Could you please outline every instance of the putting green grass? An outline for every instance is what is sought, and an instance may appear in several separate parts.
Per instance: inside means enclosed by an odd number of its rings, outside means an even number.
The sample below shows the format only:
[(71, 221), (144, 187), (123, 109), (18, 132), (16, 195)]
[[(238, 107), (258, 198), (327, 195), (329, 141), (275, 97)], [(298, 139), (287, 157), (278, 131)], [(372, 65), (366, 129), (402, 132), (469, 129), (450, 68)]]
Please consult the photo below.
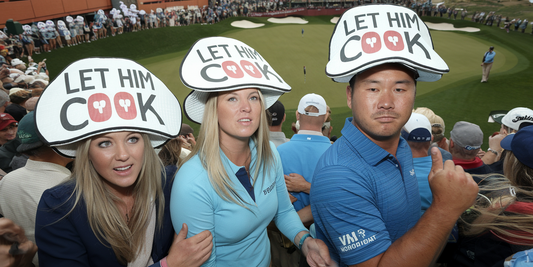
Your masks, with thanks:
[[(77, 59), (93, 56), (113, 56), (130, 58), (136, 60), (158, 76), (175, 94), (181, 102), (191, 90), (182, 85), (179, 76), (180, 64), (188, 49), (195, 41), (202, 37), (220, 35), (238, 39), (255, 48), (292, 87), (292, 92), (284, 95), (280, 99), (286, 107), (287, 119), (283, 129), (287, 136), (293, 135), (290, 129), (291, 122), (295, 121), (295, 111), (299, 100), (303, 95), (313, 92), (324, 96), (333, 113), (333, 134), (339, 136), (346, 117), (351, 116), (351, 110), (347, 109), (345, 93), (346, 84), (339, 84), (326, 77), (324, 69), (327, 62), (329, 42), (334, 26), (329, 21), (332, 16), (304, 17), (310, 24), (300, 25), (272, 24), (264, 18), (245, 18), (256, 23), (266, 23), (264, 27), (253, 29), (238, 29), (230, 26), (230, 22), (244, 18), (232, 18), (215, 25), (195, 25), (187, 27), (165, 28), (126, 34), (70, 48), (66, 48), (35, 57), (37, 61), (47, 56), (50, 71), (56, 75), (69, 63)], [(478, 27), (482, 31), (474, 33), (454, 31), (431, 31), (435, 49), (450, 67), (450, 72), (437, 82), (429, 83), (419, 82), (415, 107), (425, 106), (432, 109), (445, 120), (447, 137), (455, 122), (464, 120), (479, 124), (486, 136), (499, 129), (499, 125), (487, 123), (488, 114), (492, 110), (513, 108), (519, 106), (533, 107), (533, 98), (529, 97), (531, 93), (531, 62), (533, 55), (530, 46), (533, 39), (532, 35), (513, 32), (507, 34), (503, 30), (466, 21), (452, 20), (430, 17), (422, 17), (426, 21), (453, 23), (455, 27)], [(484, 53), (491, 45), (495, 46), (496, 56), (488, 83), (480, 83), (481, 75), (480, 63)], [(304, 77), (302, 66), (306, 66), (307, 75)], [(306, 31), (303, 37), (301, 33), (302, 27)], [(200, 127), (191, 124), (196, 130)]]

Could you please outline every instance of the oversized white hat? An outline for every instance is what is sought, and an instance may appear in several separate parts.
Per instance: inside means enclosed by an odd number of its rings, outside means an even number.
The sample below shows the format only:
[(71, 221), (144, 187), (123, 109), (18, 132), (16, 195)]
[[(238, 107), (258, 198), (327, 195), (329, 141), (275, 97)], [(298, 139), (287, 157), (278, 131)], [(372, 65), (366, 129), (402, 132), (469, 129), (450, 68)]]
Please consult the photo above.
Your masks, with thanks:
[(255, 88), (260, 89), (265, 101), (265, 108), (270, 107), (283, 93), (288, 92), (292, 89), (260, 54), (254, 49), (241, 41), (225, 37), (210, 37), (198, 40), (189, 50), (182, 62), (180, 69), (180, 78), (184, 85), (194, 90), (185, 98), (184, 107), (185, 114), (190, 120), (198, 123), (202, 122), (204, 109), (209, 93), (249, 88)]
[(67, 22), (71, 23), (75, 20), (70, 16), (67, 16), (66, 19)]
[(181, 127), (182, 116), (179, 102), (166, 85), (151, 72), (139, 64), (129, 59), (111, 58), (88, 58), (74, 62), (65, 68), (41, 95), (35, 111), (35, 117), (38, 132), (46, 142), (64, 156), (74, 157), (77, 146), (77, 142), (102, 133), (122, 131), (134, 131), (148, 134), (151, 142), (155, 148), (178, 135)]
[(442, 58), (433, 50), (433, 45), (429, 29), (412, 9), (394, 5), (366, 5), (349, 9), (341, 16), (337, 23), (330, 41), (329, 61), (326, 67), (326, 75), (337, 82), (348, 82), (356, 74), (385, 63), (399, 63), (417, 71), (419, 76), (417, 81), (436, 81), (440, 79), (443, 73), (449, 72), (449, 68)]

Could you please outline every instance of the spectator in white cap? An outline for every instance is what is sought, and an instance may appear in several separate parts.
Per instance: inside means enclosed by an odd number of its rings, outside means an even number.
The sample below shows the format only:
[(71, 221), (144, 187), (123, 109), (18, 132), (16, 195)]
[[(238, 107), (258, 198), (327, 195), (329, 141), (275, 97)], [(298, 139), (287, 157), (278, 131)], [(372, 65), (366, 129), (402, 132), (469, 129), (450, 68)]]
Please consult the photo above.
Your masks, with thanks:
[(329, 61), (326, 67), (326, 75), (337, 82), (350, 83), (346, 88), (347, 104), (352, 110), (353, 118), (347, 118), (340, 138), (324, 153), (317, 164), (311, 189), (311, 206), (316, 228), (317, 237), (326, 243), (333, 259), (343, 266), (429, 266), (435, 260), (457, 219), (473, 202), (477, 194), (477, 186), (470, 176), (448, 160), (443, 164), (441, 154), (435, 147), (432, 151), (432, 168), (428, 179), (434, 198), (432, 204), (421, 217), (420, 197), (410, 148), (400, 134), (402, 128), (410, 118), (414, 104), (417, 81), (436, 81), (449, 71), (447, 65), (434, 50), (429, 30), (415, 12), (407, 8), (390, 5), (371, 5), (352, 8), (345, 12), (338, 21), (330, 41)]
[[(281, 145), (277, 148), (280, 155), (286, 185), (289, 192), (296, 200), (293, 205), (304, 225), (308, 228), (314, 222), (311, 210), (309, 194), (315, 166), (322, 155), (331, 145), (329, 138), (322, 135), (322, 127), (326, 119), (327, 113), (327, 105), (325, 99), (317, 94), (311, 93), (301, 97), (296, 113), (296, 117), (300, 124), (300, 128), (297, 134), (293, 135), (290, 141)], [(301, 254), (299, 250), (295, 251), (289, 247), (282, 251), (277, 258), (273, 257), (273, 265), (279, 265), (283, 266), (283, 261), (288, 261), (292, 258), (292, 266), (299, 266), (297, 264)], [(275, 237), (270, 239), (273, 243), (273, 247), (280, 247), (282, 244), (273, 240), (280, 240), (281, 233), (272, 233)]]
[(432, 142), (430, 149), (427, 150), (428, 157), (431, 153), (431, 147), (435, 146), (436, 148), (437, 146), (442, 155), (443, 161), (453, 159), (449, 151), (449, 146), (448, 141), (444, 134), (445, 134), (445, 125), (444, 121), (440, 116), (436, 114), (430, 109), (426, 107), (419, 107), (412, 112), (421, 114), (427, 117), (431, 124)]
[(489, 165), (495, 171), (502, 174), (504, 160), (506, 152), (502, 147), (500, 143), (508, 134), (512, 134), (517, 132), (523, 125), (529, 125), (533, 124), (533, 110), (525, 107), (518, 107), (509, 111), (506, 115), (501, 118), (501, 127), (498, 135), (494, 135), (489, 137), (489, 147), (482, 159), (485, 164)]
[[(208, 230), (186, 240), (187, 230), (186, 224), (176, 237), (169, 212), (170, 191), (176, 166), (163, 167), (153, 148), (162, 145), (168, 140), (177, 136), (181, 126), (181, 118), (179, 102), (161, 80), (137, 63), (127, 59), (111, 58), (90, 58), (77, 61), (68, 66), (58, 77), (71, 76), (70, 82), (60, 78), (54, 80), (41, 96), (35, 111), (35, 118), (38, 134), (61, 155), (76, 158), (72, 174), (66, 181), (44, 192), (37, 208), (35, 234), (40, 266), (152, 266), (192, 266), (201, 264), (211, 254), (212, 237)], [(78, 84), (80, 71), (92, 68), (100, 70), (81, 75), (100, 81), (86, 85)], [(132, 76), (126, 77), (121, 74), (127, 71), (137, 73), (143, 80), (136, 84)], [(81, 86), (91, 86), (92, 90), (80, 90)]]
[(209, 229), (215, 237), (212, 254), (203, 266), (257, 266), (266, 267), (270, 265), (270, 247), (266, 226), (273, 220), (278, 228), (303, 252), (311, 266), (323, 266), (330, 262), (329, 255), (323, 242), (310, 237), (308, 230), (304, 227), (290, 202), (283, 176), (281, 161), (274, 145), (269, 142), (269, 133), (266, 111), (284, 92), (289, 92), (290, 88), (261, 55), (251, 47), (237, 40), (223, 37), (211, 37), (198, 40), (191, 48), (181, 64), (180, 75), (183, 83), (193, 90), (184, 100), (184, 112), (189, 119), (201, 125), (197, 142), (187, 160), (180, 168), (176, 175), (172, 191), (171, 215), (174, 227), (180, 230), (182, 223), (188, 223), (190, 235)]
[(412, 113), (410, 118), (407, 123), (403, 127), (401, 133), (403, 138), (407, 141), (412, 153), (415, 173), (418, 181), (418, 186), (421, 199), (421, 215), (428, 209), (432, 202), (432, 193), (428, 181), (428, 177), (431, 170), (432, 164), (431, 156), (426, 153), (431, 145), (432, 138), (431, 131), (431, 125), (426, 116), (416, 113)]
[(508, 134), (517, 132), (521, 128), (522, 124), (526, 123), (533, 124), (533, 110), (529, 108), (523, 107), (518, 107), (509, 111), (502, 119), (502, 126)]
[(17, 58), (15, 58), (11, 61), (11, 65), (17, 69), (23, 71), (27, 70), (26, 69), (26, 67), (25, 62), (24, 62), (21, 60)]

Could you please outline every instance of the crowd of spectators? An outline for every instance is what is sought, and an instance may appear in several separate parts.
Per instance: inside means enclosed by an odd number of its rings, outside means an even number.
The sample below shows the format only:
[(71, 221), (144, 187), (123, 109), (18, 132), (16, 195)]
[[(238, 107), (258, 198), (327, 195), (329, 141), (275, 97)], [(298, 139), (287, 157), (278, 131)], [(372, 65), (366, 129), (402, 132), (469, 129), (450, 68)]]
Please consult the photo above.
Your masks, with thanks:
[[(480, 263), (484, 266), (503, 261), (514, 253), (533, 247), (533, 227), (519, 218), (530, 218), (531, 214), (524, 211), (523, 206), (529, 207), (533, 197), (530, 191), (533, 179), (531, 158), (524, 149), (530, 149), (533, 120), (533, 109), (520, 107), (504, 113), (496, 121), (500, 129), (494, 136), (484, 137), (478, 126), (467, 122), (457, 122), (446, 139), (444, 120), (429, 109), (419, 108), (415, 112), (425, 116), (429, 122), (425, 127), (411, 126), (431, 130), (431, 140), (424, 149), (424, 158), (429, 154), (428, 147), (436, 146), (457, 165), (474, 174), (474, 178), (481, 188), (476, 204), (462, 216), (450, 237), (450, 242), (439, 262), (448, 266), (475, 266)], [(64, 47), (130, 32), (162, 27), (183, 26), (194, 24), (211, 24), (232, 16), (247, 16), (251, 12), (271, 11), (283, 8), (283, 3), (248, 3), (222, 2), (220, 6), (189, 9), (141, 12), (133, 5), (121, 11), (114, 9), (107, 13), (99, 11), (89, 23), (83, 16), (65, 18), (66, 23), (62, 20), (41, 22), (25, 26), (23, 35), (0, 38), (0, 146), (0, 179), (7, 173), (24, 166), (29, 157), (16, 152), (20, 142), (16, 137), (18, 122), (34, 108), (38, 97), (48, 84), (48, 72), (45, 61), (37, 63), (32, 60), (33, 53), (41, 53)], [(184, 124), (179, 137), (164, 145), (159, 155), (166, 165), (179, 165), (196, 144), (192, 128)], [(494, 13), (474, 12), (471, 20), (489, 26), (525, 31), (528, 21), (517, 19), (510, 20)], [(431, 7), (425, 4), (417, 4), (408, 0), (403, 0), (396, 3), (409, 6), (422, 15), (426, 15), (465, 19), (468, 12), (464, 9), (448, 8), (443, 5)], [(328, 116), (321, 128), (328, 138), (332, 130), (330, 122), (333, 118), (328, 106)], [(431, 190), (426, 190), (421, 199), (431, 205)], [(429, 189), (426, 178), (419, 180), (419, 188)], [(480, 147), (487, 140), (490, 148), (485, 152)], [(0, 224), (8, 224), (13, 227), (10, 221), (1, 220)], [(404, 130), (408, 136), (413, 129)], [(21, 237), (21, 244), (29, 241)], [(486, 244), (495, 244), (490, 250)], [(35, 252), (36, 248), (32, 246), (28, 250)], [(330, 137), (332, 144), (337, 137)], [(28, 63), (23, 62), (22, 58), (27, 58)], [(502, 188), (508, 190), (502, 194)], [(295, 121), (294, 126), (301, 124)]]
[(214, 24), (229, 17), (242, 16), (247, 16), (252, 12), (268, 12), (286, 9), (288, 4), (281, 1), (277, 2), (261, 1), (223, 1), (213, 7), (203, 6), (176, 7), (164, 9), (160, 8), (151, 11), (138, 10), (135, 4), (131, 4), (128, 8), (122, 1), (119, 9), (114, 8), (106, 12), (99, 10), (93, 15), (68, 16), (43, 22), (36, 22), (23, 26), (23, 33), (18, 35), (9, 34), (6, 27), (0, 34), (0, 40), (5, 40), (5, 47), (10, 58), (20, 58), (46, 52), (66, 46), (73, 46), (124, 33), (163, 27), (184, 26), (195, 24)]

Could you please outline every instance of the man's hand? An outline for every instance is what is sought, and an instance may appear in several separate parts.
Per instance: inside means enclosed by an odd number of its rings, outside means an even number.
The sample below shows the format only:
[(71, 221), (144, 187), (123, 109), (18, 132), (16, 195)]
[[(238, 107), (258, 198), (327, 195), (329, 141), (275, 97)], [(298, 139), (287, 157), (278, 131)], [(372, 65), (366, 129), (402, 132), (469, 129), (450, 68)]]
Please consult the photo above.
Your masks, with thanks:
[(498, 152), (499, 153), (501, 152), (502, 148), (500, 142), (507, 136), (503, 134), (496, 134), (498, 135), (490, 136), (489, 139), (489, 147), (493, 150)]
[(18, 267), (33, 266), (32, 262), (33, 258), (37, 251), (37, 246), (31, 241), (26, 238), (24, 229), (17, 225), (11, 220), (4, 218), (0, 218), (0, 267)]
[(198, 234), (187, 239), (186, 238), (188, 231), (188, 226), (184, 223), (179, 233), (175, 235), (174, 240), (167, 257), (167, 265), (170, 267), (176, 267), (199, 266), (205, 262), (210, 257), (213, 245), (211, 232), (207, 230), (203, 231)]
[(289, 193), (288, 192), (291, 203), (293, 203), (297, 201), (298, 199), (296, 197), (292, 196), (293, 195)]
[(311, 184), (305, 180), (303, 176), (300, 175), (295, 173), (292, 173), (288, 175), (284, 175), (285, 180), (288, 191), (293, 192), (304, 192), (308, 194), (309, 194), (311, 186)]
[(336, 262), (331, 259), (329, 253), (328, 247), (323, 241), (319, 239), (315, 239), (309, 236), (304, 242), (302, 246), (302, 252), (306, 257), (307, 263), (312, 267), (333, 266), (337, 266)]
[(471, 175), (465, 172), (461, 166), (455, 166), (451, 160), (446, 161), (443, 165), (442, 160), (442, 156), (439, 150), (435, 147), (431, 149), (432, 167), (428, 178), (430, 187), (433, 194), (433, 201), (432, 206), (452, 218), (457, 218), (468, 208), (473, 204), (477, 196), (478, 188)]

